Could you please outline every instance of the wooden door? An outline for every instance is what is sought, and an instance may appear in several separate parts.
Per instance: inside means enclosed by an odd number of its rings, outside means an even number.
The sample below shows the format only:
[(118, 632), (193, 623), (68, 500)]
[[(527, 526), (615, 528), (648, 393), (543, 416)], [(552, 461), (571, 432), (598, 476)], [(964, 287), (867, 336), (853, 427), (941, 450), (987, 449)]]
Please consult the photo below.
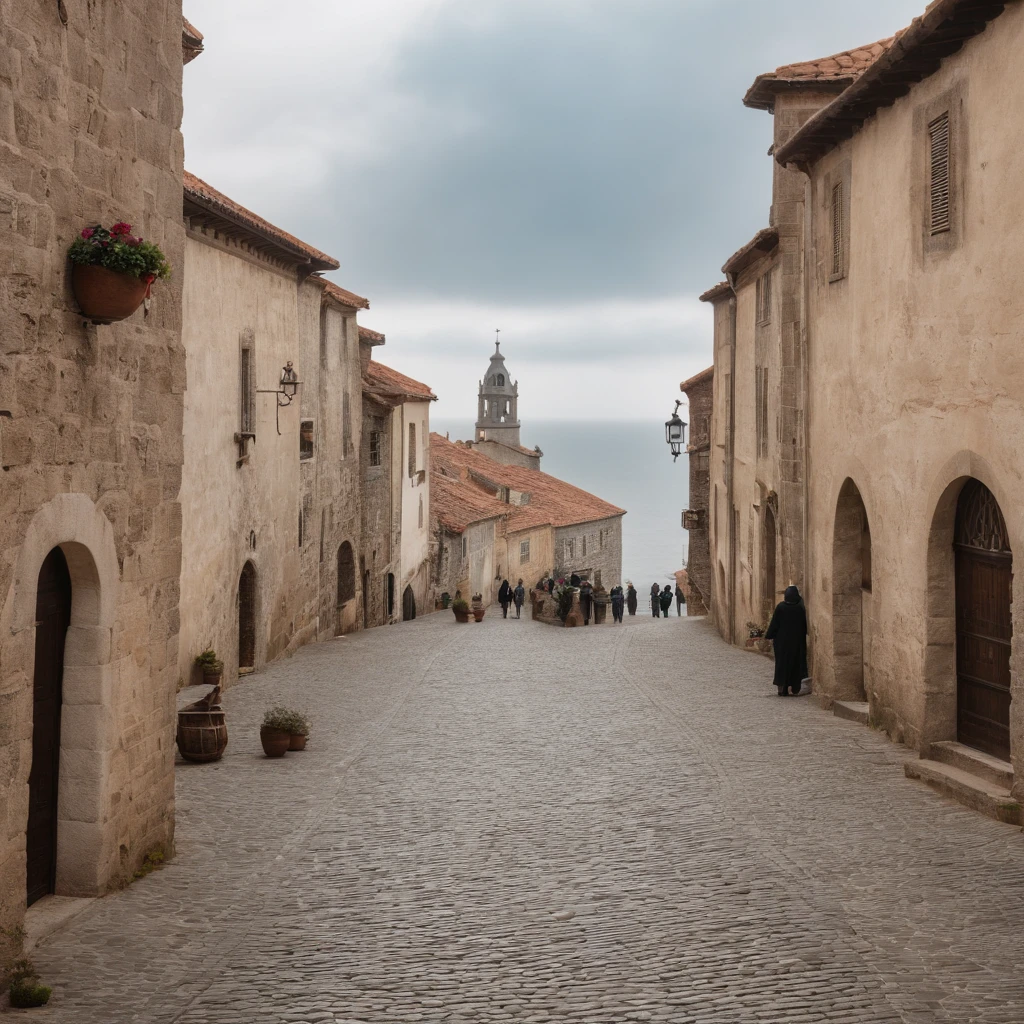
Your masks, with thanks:
[(33, 698), (32, 760), (29, 781), (29, 809), (26, 839), (28, 905), (55, 891), (56, 865), (58, 779), (60, 754), (60, 730), (65, 640), (71, 616), (71, 580), (66, 560), (60, 548), (54, 548), (44, 561), (39, 574), (37, 598)]
[(971, 480), (964, 488), (958, 505), (956, 535), (956, 612), (958, 741), (1008, 761), (1010, 757), (1009, 723), (1010, 711), (1010, 652), (1012, 636), (1012, 557), (1004, 520), (993, 495), (980, 482)]
[(256, 651), (256, 572), (252, 563), (247, 561), (240, 576), (238, 605), (239, 613), (239, 669), (251, 669), (255, 667)]
[(415, 598), (411, 586), (407, 586), (403, 594), (403, 621), (410, 621), (416, 619), (416, 609)]

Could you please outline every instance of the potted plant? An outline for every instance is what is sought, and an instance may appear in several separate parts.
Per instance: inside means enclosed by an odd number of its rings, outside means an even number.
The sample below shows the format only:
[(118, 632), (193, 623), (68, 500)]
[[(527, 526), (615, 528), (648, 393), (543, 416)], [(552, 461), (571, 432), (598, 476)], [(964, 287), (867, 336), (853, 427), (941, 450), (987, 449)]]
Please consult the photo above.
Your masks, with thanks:
[(477, 623), (481, 622), (483, 620), (485, 613), (485, 608), (483, 604), (482, 594), (473, 595), (472, 602), (472, 612)]
[(763, 638), (766, 631), (764, 627), (753, 621), (749, 621), (746, 625), (748, 630), (748, 639), (745, 645), (749, 648), (754, 648), (760, 646), (758, 642)]
[(132, 234), (132, 225), (118, 221), (109, 230), (98, 224), (84, 228), (69, 248), (68, 255), (72, 265), (72, 288), (77, 302), (84, 315), (97, 324), (108, 324), (123, 320), (132, 315), (149, 295), (154, 280), (170, 277), (171, 269), (158, 245)]
[(468, 623), (470, 609), (469, 605), (464, 599), (458, 598), (451, 605), (456, 621), (460, 623)]
[(288, 709), (288, 727), (290, 735), (289, 751), (300, 751), (305, 749), (310, 729), (308, 719), (300, 712)]
[(52, 991), (50, 987), (40, 985), (38, 973), (29, 959), (20, 959), (15, 962), (9, 975), (10, 979), (9, 995), (10, 1003), (13, 1008), (32, 1008), (45, 1005), (49, 1001)]
[(280, 706), (275, 706), (267, 711), (262, 722), (260, 732), (261, 743), (267, 757), (282, 757), (290, 749), (292, 734), (291, 730), (295, 723), (294, 714), (291, 710)]
[(200, 670), (203, 676), (203, 683), (218, 686), (221, 682), (223, 671), (223, 662), (219, 660), (213, 649), (207, 649), (195, 658), (195, 664)]

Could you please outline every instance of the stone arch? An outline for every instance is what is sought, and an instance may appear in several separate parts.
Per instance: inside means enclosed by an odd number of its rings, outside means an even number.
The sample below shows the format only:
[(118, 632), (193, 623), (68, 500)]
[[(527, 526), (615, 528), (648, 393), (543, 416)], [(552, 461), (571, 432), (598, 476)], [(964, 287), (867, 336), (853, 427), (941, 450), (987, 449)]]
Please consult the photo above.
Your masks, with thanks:
[[(5, 638), (0, 656), (9, 664), (26, 666), (20, 716), (30, 722), (38, 581), (41, 566), (52, 549), (59, 547), (65, 556), (72, 586), (70, 622), (65, 642), (58, 784), (60, 795), (57, 819), (56, 894), (82, 896), (101, 894), (119, 869), (116, 816), (109, 814), (111, 766), (117, 746), (112, 688), (111, 643), (120, 588), (120, 570), (111, 523), (86, 494), (59, 494), (41, 507), (30, 521), (15, 562), (13, 577), (0, 616), (0, 634)], [(17, 785), (28, 784), (29, 765), (25, 763), (13, 781)]]
[(775, 512), (772, 502), (765, 502), (762, 521), (761, 564), (762, 620), (765, 624), (770, 621), (777, 601), (778, 586), (777, 581), (777, 524)]
[[(1006, 513), (1015, 508), (988, 461), (972, 451), (957, 452), (940, 470), (928, 496), (928, 507), (933, 509), (927, 541), (926, 567), (924, 681), (923, 707), (920, 749), (926, 757), (932, 743), (957, 739), (956, 554), (954, 546), (957, 510), (961, 493), (970, 480), (977, 480), (991, 492), (1003, 514), (1011, 550), (1018, 552), (1024, 549), (1017, 519)], [(1018, 697), (1011, 706), (1011, 737), (1014, 733), (1014, 717), (1024, 712), (1018, 710), (1022, 698), (1017, 692), (1020, 675), (1018, 664), (1020, 627), (1015, 615), (1010, 659), (1011, 690)], [(1021, 608), (1018, 600), (1012, 607)]]
[(868, 678), (870, 661), (871, 627), (873, 616), (871, 589), (871, 538), (868, 514), (859, 488), (851, 478), (846, 478), (837, 497), (833, 537), (832, 568), (832, 624), (834, 691), (831, 696), (836, 700), (865, 701), (869, 699)]

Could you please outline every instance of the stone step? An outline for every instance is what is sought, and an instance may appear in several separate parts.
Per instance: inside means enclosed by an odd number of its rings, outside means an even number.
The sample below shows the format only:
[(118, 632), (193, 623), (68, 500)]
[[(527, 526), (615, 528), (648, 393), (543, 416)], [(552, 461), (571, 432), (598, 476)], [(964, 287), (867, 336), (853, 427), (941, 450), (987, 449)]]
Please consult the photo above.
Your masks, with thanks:
[(920, 780), (944, 795), (999, 821), (1017, 825), (1022, 824), (1022, 809), (1011, 796), (1009, 790), (956, 767), (933, 760), (921, 759), (904, 762), (905, 773), (908, 778)]
[(945, 741), (932, 744), (930, 752), (931, 759), (946, 764), (984, 779), (1003, 789), (1012, 790), (1014, 778), (1013, 766), (1009, 763), (984, 752), (954, 741)]
[(869, 720), (869, 706), (868, 702), (837, 701), (833, 702), (833, 714), (839, 718), (856, 722), (867, 725)]

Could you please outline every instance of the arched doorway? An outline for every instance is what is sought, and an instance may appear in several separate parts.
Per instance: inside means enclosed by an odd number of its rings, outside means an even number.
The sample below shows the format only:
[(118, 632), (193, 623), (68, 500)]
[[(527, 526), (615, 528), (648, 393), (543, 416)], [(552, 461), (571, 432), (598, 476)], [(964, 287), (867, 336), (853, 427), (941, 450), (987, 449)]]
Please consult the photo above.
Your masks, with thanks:
[(776, 605), (777, 586), (776, 573), (777, 551), (777, 531), (775, 514), (771, 504), (766, 504), (764, 513), (762, 541), (762, 622), (766, 624), (771, 620)]
[(414, 594), (411, 585), (406, 587), (403, 596), (403, 621), (410, 621), (416, 619), (416, 604)]
[(63, 689), (65, 639), (71, 620), (72, 585), (68, 564), (60, 547), (55, 547), (48, 554), (40, 569), (37, 588), (33, 706), (32, 758), (29, 780), (29, 810), (26, 837), (26, 888), (28, 905), (55, 891), (57, 862), (58, 787), (60, 753), (60, 730)]
[(871, 587), (871, 535), (867, 514), (858, 487), (848, 478), (841, 489), (837, 504), (833, 542), (832, 616), (833, 638), (833, 664), (835, 683), (833, 698), (837, 700), (867, 701), (870, 693), (870, 657), (873, 615)]
[(343, 608), (356, 597), (356, 582), (354, 552), (350, 543), (346, 541), (339, 547), (337, 557), (337, 612), (336, 635), (341, 635), (344, 631)]
[(246, 561), (240, 576), (238, 596), (239, 622), (238, 663), (240, 672), (254, 669), (256, 656), (256, 611), (257, 589), (256, 571), (252, 562)]
[(993, 493), (978, 480), (970, 478), (961, 490), (957, 505), (954, 534), (955, 566), (957, 708), (957, 737), (960, 742), (1008, 761), (1010, 757), (1009, 721), (1010, 707), (1010, 652), (1012, 637), (1012, 554), (1005, 521)]

